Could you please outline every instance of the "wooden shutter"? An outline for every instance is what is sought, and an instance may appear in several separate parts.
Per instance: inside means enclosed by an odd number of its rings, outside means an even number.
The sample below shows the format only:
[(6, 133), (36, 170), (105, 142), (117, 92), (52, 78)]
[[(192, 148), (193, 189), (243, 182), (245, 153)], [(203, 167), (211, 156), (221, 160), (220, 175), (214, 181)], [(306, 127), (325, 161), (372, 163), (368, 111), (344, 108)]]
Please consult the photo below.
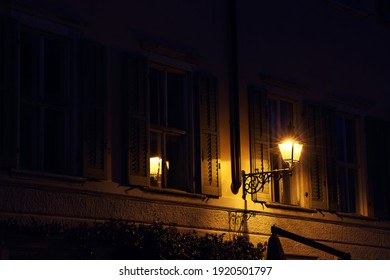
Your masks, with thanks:
[(334, 211), (339, 211), (340, 207), (339, 190), (337, 172), (337, 152), (336, 129), (335, 115), (334, 111), (322, 105), (309, 103), (305, 103), (305, 113), (307, 136), (308, 147), (310, 186), (312, 207), (318, 209), (322, 209)]
[(202, 193), (207, 195), (218, 196), (220, 195), (219, 170), (219, 148), (218, 125), (218, 100), (216, 84), (216, 79), (212, 77), (200, 74), (198, 74), (196, 80), (196, 97), (198, 98), (199, 110), (199, 119), (200, 127), (199, 131), (200, 139), (200, 154), (201, 184), (201, 189)]
[(149, 118), (148, 107), (147, 64), (147, 60), (130, 54), (126, 54), (124, 60), (124, 75), (123, 79), (124, 95), (124, 103), (126, 107), (127, 138), (128, 148), (127, 158), (128, 166), (128, 180), (130, 185), (145, 186), (149, 186)]
[(390, 123), (382, 120), (376, 119), (368, 116), (365, 120), (365, 130), (367, 158), (367, 175), (368, 179), (367, 182), (369, 191), (374, 201), (374, 215), (379, 218), (390, 219), (390, 179), (388, 175), (390, 168), (390, 164), (389, 160), (390, 156), (390, 149), (389, 145), (390, 141)]
[(324, 138), (322, 116), (322, 111), (321, 106), (307, 103), (305, 106), (305, 112), (304, 114), (306, 126), (306, 137), (307, 144), (305, 145), (307, 150), (309, 172), (311, 199), (312, 208), (328, 210), (328, 203), (326, 183), (326, 160), (324, 159), (325, 155)]
[(105, 126), (105, 105), (107, 88), (106, 63), (106, 48), (102, 45), (90, 42), (83, 42), (82, 49), (82, 81), (83, 99), (84, 103), (83, 110), (84, 123), (83, 130), (83, 152), (84, 156), (83, 163), (83, 170), (84, 176), (99, 179), (107, 179), (107, 164)]
[(0, 166), (7, 167), (16, 167), (17, 157), (17, 115), (17, 98), (18, 94), (17, 85), (17, 23), (11, 20), (0, 18)]
[[(248, 93), (248, 101), (250, 136), (250, 146), (251, 168), (250, 172), (271, 171), (270, 158), (270, 150), (269, 127), (268, 100), (266, 91), (258, 88), (250, 87)], [(271, 201), (271, 183), (264, 184), (264, 189), (253, 195), (253, 200), (267, 202)]]
[(324, 158), (326, 166), (326, 179), (328, 195), (329, 206), (329, 210), (337, 212), (341, 210), (340, 203), (340, 194), (338, 180), (338, 169), (336, 129), (336, 118), (334, 110), (323, 106), (322, 111), (323, 131), (324, 137), (325, 156)]

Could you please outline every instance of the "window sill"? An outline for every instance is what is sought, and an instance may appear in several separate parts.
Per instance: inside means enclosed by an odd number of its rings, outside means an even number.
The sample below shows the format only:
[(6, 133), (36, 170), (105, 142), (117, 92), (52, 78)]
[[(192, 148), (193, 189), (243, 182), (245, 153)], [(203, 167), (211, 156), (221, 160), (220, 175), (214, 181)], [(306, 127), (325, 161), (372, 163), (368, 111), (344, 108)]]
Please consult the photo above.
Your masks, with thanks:
[(265, 206), (268, 208), (278, 209), (296, 211), (310, 213), (316, 213), (317, 211), (313, 209), (305, 208), (299, 206), (286, 204), (274, 203), (265, 203)]
[(372, 221), (379, 221), (379, 219), (374, 217), (363, 216), (355, 213), (343, 213), (337, 212), (334, 214), (341, 218), (346, 218), (359, 220)]
[(12, 169), (10, 173), (11, 173), (11, 177), (19, 179), (41, 179), (53, 181), (61, 181), (65, 183), (70, 183), (83, 185), (87, 180), (88, 179), (80, 177), (74, 176), (64, 175), (51, 173), (35, 171), (22, 170), (18, 169)]
[(203, 200), (207, 199), (207, 196), (202, 194), (190, 193), (189, 193), (185, 191), (173, 189), (165, 189), (153, 187), (141, 187), (140, 189), (145, 192), (157, 194), (169, 195), (176, 196), (191, 198), (199, 199)]

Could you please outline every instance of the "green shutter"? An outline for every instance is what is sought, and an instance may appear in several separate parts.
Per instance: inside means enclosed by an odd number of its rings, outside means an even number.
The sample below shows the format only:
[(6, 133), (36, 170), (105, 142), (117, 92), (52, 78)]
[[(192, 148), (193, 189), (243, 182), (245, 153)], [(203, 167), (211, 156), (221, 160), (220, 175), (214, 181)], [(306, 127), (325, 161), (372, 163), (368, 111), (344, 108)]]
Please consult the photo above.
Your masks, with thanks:
[(18, 90), (17, 83), (17, 23), (11, 20), (0, 18), (0, 166), (5, 167), (16, 167), (17, 151), (17, 119), (16, 114)]
[(107, 164), (105, 128), (105, 104), (107, 88), (106, 63), (107, 56), (105, 46), (96, 43), (83, 42), (82, 49), (82, 85), (84, 106), (83, 107), (84, 116), (83, 137), (83, 176), (98, 179), (107, 179)]
[(306, 138), (307, 143), (306, 146), (307, 151), (309, 172), (311, 199), (312, 208), (327, 210), (328, 208), (328, 203), (326, 183), (326, 169), (325, 150), (323, 137), (324, 137), (323, 129), (324, 127), (322, 121), (322, 110), (320, 105), (309, 104), (305, 104), (305, 108)]
[(128, 164), (127, 168), (128, 174), (128, 180), (130, 185), (145, 186), (149, 186), (149, 118), (148, 107), (147, 64), (147, 60), (143, 58), (128, 54), (124, 57), (124, 71), (123, 84), (125, 109), (127, 112), (126, 117), (127, 129), (127, 143), (128, 151), (127, 156)]
[(218, 100), (216, 84), (216, 79), (205, 75), (199, 74), (197, 77), (197, 95), (199, 104), (200, 140), (200, 151), (201, 157), (200, 161), (201, 175), (201, 189), (202, 193), (207, 195), (218, 196), (220, 195), (219, 168), (219, 148), (218, 125)]
[[(249, 128), (250, 132), (250, 142), (251, 172), (271, 171), (270, 160), (270, 150), (269, 127), (268, 100), (266, 91), (258, 88), (250, 87), (248, 91)], [(253, 195), (253, 200), (258, 201), (267, 202), (271, 201), (271, 183), (266, 183), (263, 190)]]

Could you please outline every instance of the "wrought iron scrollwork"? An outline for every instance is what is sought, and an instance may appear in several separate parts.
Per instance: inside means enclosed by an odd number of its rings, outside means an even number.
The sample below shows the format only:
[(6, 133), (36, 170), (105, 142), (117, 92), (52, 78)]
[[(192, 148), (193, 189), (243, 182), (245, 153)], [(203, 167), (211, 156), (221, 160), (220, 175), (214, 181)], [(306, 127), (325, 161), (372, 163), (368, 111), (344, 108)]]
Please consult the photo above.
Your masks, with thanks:
[(287, 168), (283, 169), (277, 169), (270, 171), (266, 171), (251, 173), (245, 173), (245, 171), (242, 171), (243, 191), (243, 198), (245, 199), (246, 198), (246, 194), (254, 194), (264, 190), (264, 188), (265, 184), (270, 182), (272, 178), (277, 181), (281, 179), (282, 177), (286, 175), (291, 174), (291, 169)]

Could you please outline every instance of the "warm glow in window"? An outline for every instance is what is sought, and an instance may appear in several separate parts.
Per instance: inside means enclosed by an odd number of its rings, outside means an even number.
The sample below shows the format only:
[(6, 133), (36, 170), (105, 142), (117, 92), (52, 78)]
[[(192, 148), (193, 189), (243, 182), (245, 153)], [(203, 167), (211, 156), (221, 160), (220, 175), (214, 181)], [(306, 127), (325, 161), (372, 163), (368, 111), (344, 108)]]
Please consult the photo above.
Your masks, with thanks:
[[(162, 173), (162, 159), (159, 157), (151, 157), (150, 160), (150, 175), (153, 176), (161, 175)], [(166, 163), (167, 169), (169, 169), (169, 163), (167, 160)]]

